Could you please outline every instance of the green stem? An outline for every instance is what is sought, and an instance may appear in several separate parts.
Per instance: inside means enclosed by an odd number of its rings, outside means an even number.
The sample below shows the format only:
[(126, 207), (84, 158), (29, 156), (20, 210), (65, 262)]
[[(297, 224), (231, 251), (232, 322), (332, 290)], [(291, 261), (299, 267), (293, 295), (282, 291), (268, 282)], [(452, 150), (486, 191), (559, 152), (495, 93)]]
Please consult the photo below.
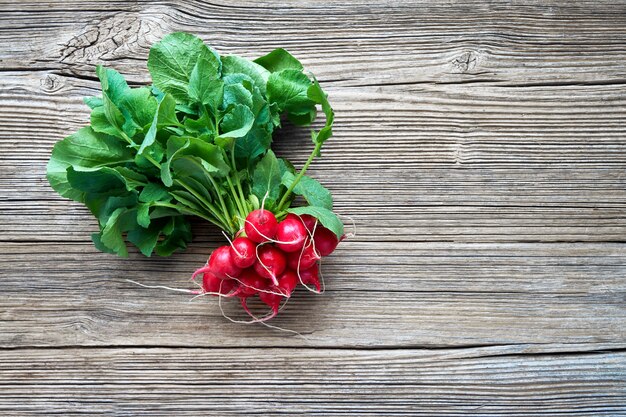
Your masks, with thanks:
[[(240, 219), (244, 217), (245, 217), (245, 212), (240, 202), (235, 189), (231, 180), (228, 176), (226, 178), (232, 195), (238, 210), (238, 216), (236, 216)], [(241, 223), (241, 221), (238, 222)]]
[[(231, 158), (232, 168), (235, 174), (236, 182), (240, 197), (242, 206), (243, 206), (247, 207), (246, 200), (242, 188), (241, 183), (238, 172), (236, 167), (235, 154), (235, 144), (233, 141), (233, 145), (231, 147)], [(248, 211), (244, 209), (241, 213), (243, 217), (245, 217)]]
[(174, 204), (161, 202), (154, 202), (150, 205), (156, 206), (170, 208), (174, 209), (180, 212), (197, 216), (214, 224), (218, 226), (218, 227), (222, 227), (221, 223), (216, 219), (207, 216), (202, 213), (187, 207), (179, 206)]
[[(182, 187), (190, 193), (204, 205), (209, 211), (220, 223), (214, 221), (205, 216), (198, 215), (203, 218), (215, 224), (219, 227), (225, 230), (229, 230), (232, 234), (232, 229), (230, 226), (230, 222), (220, 214), (219, 210), (212, 204), (205, 199), (194, 190), (186, 184), (179, 179), (175, 179), (174, 182), (178, 185)], [(148, 154), (144, 154), (143, 156), (156, 167), (160, 169), (161, 165)], [(128, 142), (131, 143), (133, 142), (125, 135)], [(229, 213), (226, 209), (224, 213)], [(199, 212), (194, 211), (194, 215)], [(223, 207), (225, 208), (225, 204)], [(220, 197), (221, 200), (221, 194)]]
[(199, 201), (207, 208), (208, 208), (212, 215), (216, 217), (223, 224), (219, 226), (225, 230), (232, 230), (230, 226), (228, 221), (224, 218), (218, 209), (212, 204), (205, 199), (194, 190), (182, 181), (175, 179), (173, 182), (182, 187), (195, 197)]
[(214, 188), (219, 200), (225, 217), (229, 222), (230, 225), (231, 216), (226, 206), (222, 196), (220, 192), (220, 189), (210, 174), (206, 173), (207, 178), (209, 179)]
[(313, 151), (309, 157), (305, 164), (299, 173), (289, 187), (278, 204), (277, 211), (281, 211), (284, 209), (283, 206), (287, 201), (289, 197), (296, 185), (297, 185), (304, 175), (309, 166), (312, 162), (315, 157), (319, 152), (322, 146), (322, 142), (318, 142)]

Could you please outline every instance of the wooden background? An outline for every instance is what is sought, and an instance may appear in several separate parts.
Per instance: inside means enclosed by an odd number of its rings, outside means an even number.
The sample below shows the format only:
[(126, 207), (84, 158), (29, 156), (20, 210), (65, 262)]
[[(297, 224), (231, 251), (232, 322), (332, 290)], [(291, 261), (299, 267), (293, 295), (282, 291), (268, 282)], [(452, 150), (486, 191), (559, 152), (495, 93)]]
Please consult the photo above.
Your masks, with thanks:
[[(0, 415), (133, 415), (508, 416), (625, 416), (626, 407), (626, 3), (602, 1), (535, 1), (525, 5), (506, 2), (330, 1), (161, 1), (0, 1)], [(185, 288), (190, 274), (222, 240), (213, 228), (196, 222), (194, 242), (187, 251), (167, 259), (146, 259), (134, 252), (128, 260), (97, 252), (88, 239), (97, 224), (84, 207), (56, 196), (45, 180), (45, 166), (54, 143), (88, 122), (88, 110), (80, 98), (98, 93), (95, 64), (111, 65), (137, 84), (148, 82), (146, 61), (149, 45), (175, 29), (196, 33), (222, 53), (256, 57), (278, 47), (286, 47), (317, 75), (336, 109), (336, 134), (311, 172), (334, 192), (338, 213), (356, 222), (356, 233), (324, 265), (328, 293), (319, 297), (300, 292), (273, 324), (303, 333), (303, 337), (262, 327), (234, 324), (222, 318), (215, 298), (190, 301), (185, 295), (138, 287), (124, 280)], [(276, 137), (276, 151), (301, 166), (310, 148), (307, 131), (287, 127)], [(244, 319), (237, 305), (226, 305), (227, 313)]]

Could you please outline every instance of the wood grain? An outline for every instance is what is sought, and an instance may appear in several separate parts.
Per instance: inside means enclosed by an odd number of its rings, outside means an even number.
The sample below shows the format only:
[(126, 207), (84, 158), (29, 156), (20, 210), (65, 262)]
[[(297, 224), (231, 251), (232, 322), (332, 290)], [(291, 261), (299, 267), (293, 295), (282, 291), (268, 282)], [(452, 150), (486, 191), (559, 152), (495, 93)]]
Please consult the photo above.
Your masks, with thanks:
[[(319, 75), (351, 84), (365, 84), (484, 81), (535, 83), (623, 82), (626, 78), (624, 45), (626, 20), (623, 2), (579, 1), (575, 3), (553, 1), (515, 6), (494, 2), (466, 1), (449, 4), (410, 1), (378, 2), (348, 1), (281, 1), (265, 2), (228, 0), (219, 2), (171, 1), (163, 3), (114, 1), (92, 2), (70, 1), (20, 2), (17, 9), (12, 2), (4, 2), (0, 37), (0, 50), (13, 52), (4, 60), (6, 67), (20, 69), (60, 69), (68, 73), (92, 77), (94, 66), (104, 61), (114, 61), (138, 79), (147, 79), (140, 63), (145, 60), (150, 44), (169, 31), (182, 30), (196, 32), (222, 52), (256, 56), (279, 46), (288, 47)], [(38, 29), (34, 34), (28, 26)]]
[(285, 350), (281, 349), (112, 349), (26, 350), (0, 352), (0, 412), (9, 412), (13, 415), (114, 415), (118, 416), (195, 415), (313, 415), (336, 416), (361, 415), (426, 416), (492, 416), (513, 415), (536, 416), (616, 416), (626, 414), (626, 355), (622, 353), (603, 353), (572, 356), (548, 355), (521, 355), (492, 348), (434, 351), (417, 350), (369, 351), (310, 349)]
[[(334, 101), (338, 115), (336, 134), (311, 172), (333, 191), (338, 212), (355, 220), (358, 233), (365, 240), (397, 240), (408, 234), (418, 241), (522, 241), (623, 241), (626, 188), (624, 173), (626, 154), (623, 149), (625, 111), (624, 88), (586, 86), (547, 93), (492, 88), (494, 99), (503, 105), (480, 99), (486, 95), (484, 87), (469, 86), (458, 89), (454, 98), (451, 87), (437, 87), (438, 91), (390, 94), (398, 87), (386, 87), (368, 93), (365, 87), (335, 88)], [(66, 238), (68, 230), (57, 228), (61, 224), (74, 224), (69, 238), (85, 240), (94, 226), (87, 212), (60, 198), (49, 188), (44, 176), (46, 160), (55, 141), (84, 125), (88, 119), (88, 110), (81, 102), (83, 96), (97, 93), (97, 83), (68, 77), (64, 79), (62, 88), (41, 98), (39, 78), (13, 74), (2, 81), (5, 89), (0, 90), (0, 106), (7, 109), (1, 118), (5, 129), (0, 134), (0, 149), (8, 153), (1, 166), (0, 193), (6, 197), (5, 209), (0, 215), (6, 228), (0, 240), (58, 240)], [(306, 154), (298, 150), (310, 147), (306, 131), (287, 128), (276, 137), (276, 151), (301, 165)], [(528, 102), (535, 96), (550, 97), (545, 108), (531, 106)], [(603, 108), (603, 115), (584, 116), (585, 109)], [(436, 101), (436, 94), (444, 94), (450, 103)], [(434, 121), (432, 112), (441, 112)], [(44, 207), (38, 203), (42, 200), (49, 201)]]
[[(468, 0), (444, 3), (413, 1), (134, 1), (0, 1), (0, 415), (240, 415), (549, 416), (626, 415), (626, 175), (626, 3), (601, 1), (506, 3)], [(135, 85), (150, 81), (144, 64), (151, 44), (175, 29), (196, 33), (222, 53), (256, 57), (280, 46), (289, 49), (319, 78), (337, 111), (335, 134), (310, 172), (333, 191), (337, 211), (357, 230), (323, 266), (328, 290), (322, 297), (298, 292), (274, 324), (302, 335), (223, 320), (215, 298), (190, 301), (186, 294), (142, 288), (126, 280), (190, 289), (189, 275), (222, 240), (216, 229), (194, 222), (195, 239), (187, 251), (167, 259), (145, 259), (133, 251), (127, 260), (96, 252), (88, 238), (97, 225), (85, 208), (56, 196), (45, 180), (45, 165), (54, 143), (88, 122), (88, 111), (81, 98), (100, 92), (94, 72), (97, 63), (117, 68)], [(308, 131), (286, 127), (276, 135), (275, 151), (302, 165), (310, 147)], [(244, 319), (234, 303), (224, 303), (226, 314)]]
[[(194, 245), (185, 253), (169, 259), (146, 259), (137, 254), (127, 261), (98, 253), (89, 244), (2, 244), (6, 258), (1, 258), (0, 305), (0, 346), (10, 347), (29, 346), (104, 345), (214, 346), (308, 346), (441, 347), (479, 345), (532, 343), (546, 349), (565, 344), (609, 345), (613, 348), (626, 347), (626, 319), (623, 245), (619, 244), (526, 244), (471, 244), (388, 242), (346, 242), (338, 254), (322, 265), (328, 291), (321, 297), (300, 291), (272, 324), (308, 335), (304, 338), (275, 330), (234, 324), (222, 319), (217, 299), (210, 297), (189, 302), (192, 296), (159, 289), (145, 289), (125, 280), (130, 279), (144, 284), (194, 288), (188, 281), (191, 272), (202, 265), (206, 258), (204, 245)], [(223, 305), (227, 315), (239, 320), (246, 318), (235, 301), (225, 300)]]

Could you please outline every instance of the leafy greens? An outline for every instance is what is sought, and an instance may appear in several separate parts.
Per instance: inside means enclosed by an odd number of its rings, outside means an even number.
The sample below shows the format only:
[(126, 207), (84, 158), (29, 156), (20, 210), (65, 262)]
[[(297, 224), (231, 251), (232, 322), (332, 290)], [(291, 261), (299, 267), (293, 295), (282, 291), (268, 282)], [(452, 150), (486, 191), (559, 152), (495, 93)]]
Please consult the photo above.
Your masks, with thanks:
[[(317, 80), (304, 73), (302, 64), (284, 49), (277, 49), (253, 61), (235, 56), (221, 56), (192, 34), (177, 32), (166, 36), (151, 48), (147, 64), (153, 82), (153, 86), (132, 88), (116, 70), (98, 66), (96, 72), (101, 83), (102, 95), (84, 99), (91, 109), (90, 124), (54, 145), (46, 175), (52, 187), (62, 196), (84, 204), (98, 220), (99, 232), (92, 235), (93, 242), (99, 250), (127, 256), (127, 241), (135, 245), (146, 257), (154, 253), (165, 256), (185, 247), (192, 238), (188, 216), (197, 216), (218, 226), (232, 236), (243, 227), (245, 217), (249, 212), (262, 206), (282, 217), (289, 212), (312, 215), (340, 237), (343, 233), (343, 224), (332, 211), (331, 193), (317, 181), (304, 174), (326, 140), (332, 135), (333, 111)], [(273, 131), (281, 126), (281, 115), (297, 125), (309, 126), (316, 117), (318, 104), (327, 118), (321, 131), (312, 132), (313, 152), (299, 173), (289, 162), (277, 157), (270, 149)], [(302, 195), (309, 206), (290, 208), (295, 195)]]

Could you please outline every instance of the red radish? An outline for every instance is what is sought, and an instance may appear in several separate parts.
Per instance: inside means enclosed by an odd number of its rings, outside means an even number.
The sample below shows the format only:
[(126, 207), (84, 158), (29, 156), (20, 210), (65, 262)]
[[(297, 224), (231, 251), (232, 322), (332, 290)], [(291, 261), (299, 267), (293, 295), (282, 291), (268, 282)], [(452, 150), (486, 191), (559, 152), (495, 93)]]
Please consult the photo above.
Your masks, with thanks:
[(287, 254), (287, 267), (295, 271), (299, 270), (303, 270), (311, 268), (321, 257), (315, 251), (312, 242), (309, 241), (303, 249), (299, 251)]
[(303, 223), (298, 219), (286, 218), (278, 224), (276, 232), (276, 246), (285, 252), (295, 252), (301, 250), (308, 235), (308, 233)]
[(338, 245), (339, 241), (335, 233), (324, 227), (320, 227), (318, 226), (315, 232), (313, 237), (316, 251), (322, 256), (327, 256), (331, 254), (335, 249)]
[(319, 292), (321, 288), (319, 278), (319, 269), (316, 263), (314, 266), (306, 270), (299, 271), (299, 277), (303, 284), (308, 285), (314, 285), (317, 291)]
[(203, 276), (203, 291), (211, 293), (219, 293), (224, 295), (228, 294), (233, 290), (235, 286), (235, 282), (229, 279), (223, 280), (218, 277), (214, 274), (210, 272), (206, 272)]
[(230, 249), (232, 261), (238, 268), (244, 269), (249, 267), (253, 265), (256, 260), (256, 245), (249, 239), (245, 237), (237, 237), (232, 243)]
[(295, 272), (291, 270), (286, 270), (278, 279), (279, 284), (278, 287), (280, 291), (277, 291), (285, 294), (288, 298), (296, 287), (299, 282), (299, 278)]
[(276, 286), (277, 282), (277, 277), (282, 274), (286, 267), (286, 258), (281, 250), (270, 244), (266, 244), (258, 248), (258, 259), (254, 266), (254, 270), (262, 277), (271, 279)]
[(267, 290), (269, 286), (269, 282), (257, 274), (254, 269), (250, 268), (243, 271), (238, 279), (239, 279), (240, 283), (240, 289), (239, 296), (242, 297), (252, 296), (256, 294), (261, 290)]
[(215, 274), (218, 278), (225, 279), (231, 277), (238, 277), (242, 270), (236, 266), (233, 261), (233, 257), (231, 255), (230, 246), (221, 246), (212, 253), (209, 259), (208, 265), (212, 273)]
[(317, 219), (314, 217), (310, 215), (304, 214), (305, 215), (301, 215), (301, 219), (307, 229), (311, 232), (318, 227), (319, 227), (319, 223)]
[(267, 305), (271, 308), (273, 312), (278, 312), (279, 307), (281, 302), (283, 298), (279, 295), (271, 293), (264, 292), (260, 292), (259, 297), (263, 303)]
[(249, 213), (246, 219), (244, 230), (249, 239), (257, 243), (262, 243), (267, 241), (273, 239), (277, 228), (277, 221), (275, 215), (270, 211), (263, 209), (258, 209)]
[(290, 218), (296, 219), (303, 223), (306, 228), (309, 232), (314, 232), (312, 231), (316, 228), (316, 224), (317, 222), (319, 227), (319, 225), (318, 220), (314, 217), (310, 215), (305, 214), (301, 215), (296, 215), (292, 213), (290, 213), (285, 217), (287, 218), (285, 219)]

